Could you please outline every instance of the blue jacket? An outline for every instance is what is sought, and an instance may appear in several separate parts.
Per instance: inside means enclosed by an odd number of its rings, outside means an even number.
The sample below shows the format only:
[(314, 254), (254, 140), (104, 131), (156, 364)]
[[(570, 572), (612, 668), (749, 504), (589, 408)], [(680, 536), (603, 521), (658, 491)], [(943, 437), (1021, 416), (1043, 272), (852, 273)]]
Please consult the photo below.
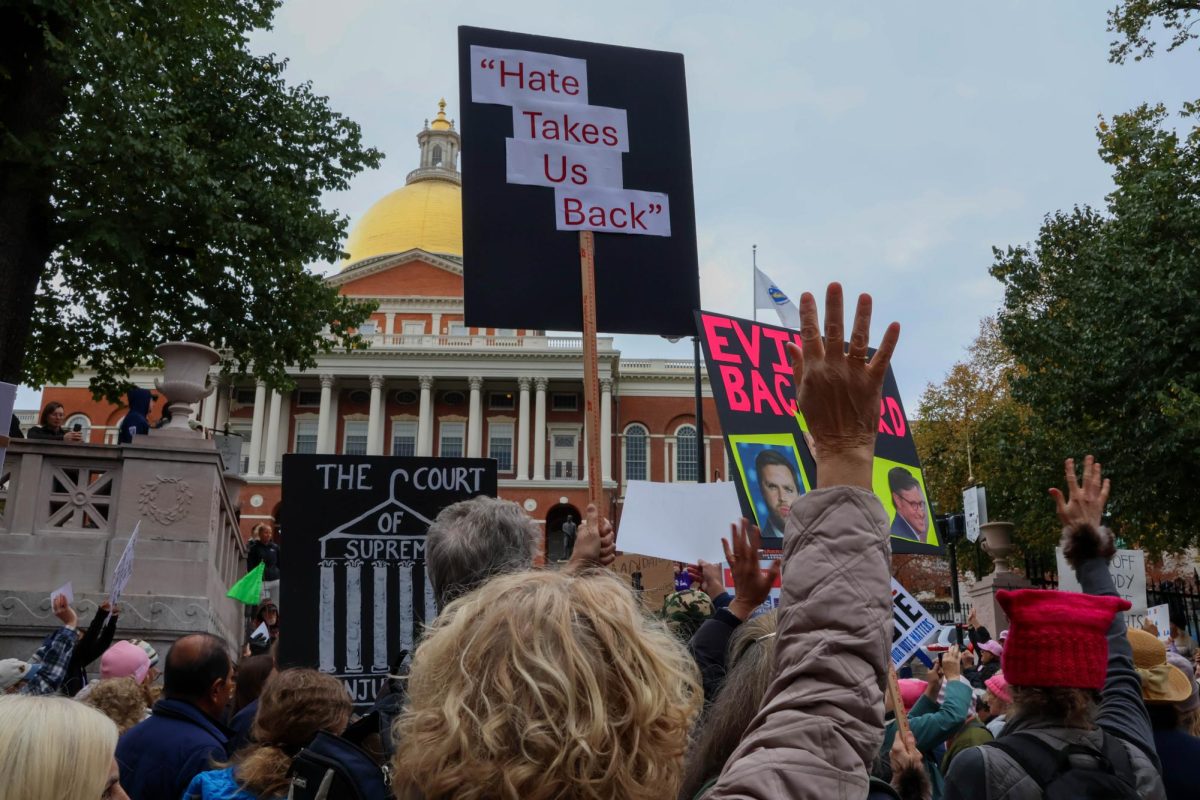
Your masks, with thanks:
[(251, 739), (251, 730), (258, 708), (260, 699), (256, 698), (235, 714), (229, 722), (232, 736), (228, 746), (228, 750), (230, 757), (249, 743)]
[(247, 791), (239, 786), (235, 777), (233, 767), (228, 767), (224, 769), (202, 772), (193, 779), (184, 793), (182, 800), (261, 800), (258, 796)]
[(1194, 737), (1179, 729), (1167, 730), (1156, 729), (1153, 733), (1156, 749), (1162, 765), (1162, 776), (1168, 800), (1183, 800), (1194, 797), (1200, 782), (1200, 738)]
[(129, 409), (120, 425), (120, 429), (118, 433), (118, 442), (125, 444), (132, 443), (133, 434), (146, 435), (149, 431), (149, 425), (147, 417), (150, 409), (152, 393), (147, 389), (135, 387), (129, 390), (127, 397), (129, 405)]
[(180, 797), (196, 775), (212, 768), (213, 761), (227, 759), (226, 746), (232, 734), (229, 730), (186, 701), (165, 698), (154, 705), (152, 716), (127, 731), (118, 741), (116, 758), (120, 766), (122, 786), (132, 800), (161, 800)]

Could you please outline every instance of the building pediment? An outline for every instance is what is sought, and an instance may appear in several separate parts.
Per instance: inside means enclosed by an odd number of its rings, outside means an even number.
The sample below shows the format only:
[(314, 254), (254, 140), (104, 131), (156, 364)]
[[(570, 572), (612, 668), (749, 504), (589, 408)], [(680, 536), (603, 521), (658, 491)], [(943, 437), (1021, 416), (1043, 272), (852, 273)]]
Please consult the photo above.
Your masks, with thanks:
[(420, 263), (434, 267), (459, 278), (463, 276), (462, 260), (454, 256), (433, 254), (420, 249), (412, 249), (404, 252), (382, 255), (365, 259), (324, 280), (328, 286), (341, 287), (359, 280), (414, 263)]

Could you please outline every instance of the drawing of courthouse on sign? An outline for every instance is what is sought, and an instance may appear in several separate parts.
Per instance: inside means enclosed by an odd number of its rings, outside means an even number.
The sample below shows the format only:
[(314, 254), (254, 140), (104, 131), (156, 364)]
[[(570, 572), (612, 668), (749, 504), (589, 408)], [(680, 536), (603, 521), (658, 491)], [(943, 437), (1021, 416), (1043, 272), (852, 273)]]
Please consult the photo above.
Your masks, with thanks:
[[(431, 585), (425, 575), (425, 534), (432, 521), (395, 499), (395, 481), (399, 473), (407, 479), (406, 470), (397, 470), (391, 475), (389, 499), (320, 538), (319, 626), (319, 670), (346, 680), (381, 677), (387, 673), (391, 658), (402, 650), (414, 651), (414, 638), (425, 620), (434, 617), (435, 607)], [(399, 632), (392, 651), (389, 630)], [(364, 693), (349, 684), (352, 697)]]

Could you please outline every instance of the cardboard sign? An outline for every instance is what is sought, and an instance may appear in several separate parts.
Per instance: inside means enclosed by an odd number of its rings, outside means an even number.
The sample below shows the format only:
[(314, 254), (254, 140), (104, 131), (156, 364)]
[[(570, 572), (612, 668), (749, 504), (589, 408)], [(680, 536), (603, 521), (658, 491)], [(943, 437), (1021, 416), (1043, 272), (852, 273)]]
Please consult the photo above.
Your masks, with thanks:
[(1147, 609), (1146, 620), (1155, 625), (1158, 631), (1157, 638), (1165, 644), (1171, 643), (1170, 622), (1170, 612), (1168, 604), (1161, 604)]
[(412, 654), (423, 624), (436, 614), (433, 593), (425, 572), (425, 536), (431, 522), (444, 507), (477, 495), (497, 496), (497, 468), (495, 460), (287, 454), (283, 459), (281, 525), (287, 532), (287, 546), (282, 552), (281, 606), (288, 610), (281, 618), (279, 665), (312, 667), (341, 679), (359, 710), (371, 706), (393, 660), (403, 649)]
[(893, 618), (894, 626), (892, 645), (890, 653), (893, 666), (898, 669), (917, 653), (920, 647), (938, 631), (940, 625), (906, 589), (893, 578), (892, 585)]
[[(596, 231), (595, 266), (598, 329), (606, 332), (681, 335), (691, 332), (691, 313), (699, 306), (698, 264), (684, 67), (682, 55), (468, 27), (459, 27), (465, 322), (469, 326), (577, 331), (582, 329), (579, 231)], [(649, 284), (658, 291), (634, 291)]]
[[(1148, 606), (1145, 564), (1143, 550), (1117, 550), (1108, 568), (1115, 584), (1118, 595), (1131, 603), (1131, 607), (1126, 613), (1126, 627), (1140, 629), (1146, 618)], [(1065, 559), (1062, 548), (1058, 546), (1056, 553), (1059, 582), (1058, 590), (1082, 593), (1082, 588), (1073, 569)]]
[(645, 481), (629, 481), (627, 487), (618, 532), (620, 550), (686, 563), (696, 563), (699, 559), (718, 564), (725, 557), (720, 538), (730, 536), (730, 525), (740, 520), (742, 514), (735, 490), (729, 482), (703, 483), (657, 483)]
[[(696, 320), (712, 389), (731, 463), (736, 465), (739, 497), (746, 516), (756, 520), (763, 533), (764, 548), (781, 548), (784, 526), (791, 504), (816, 485), (816, 464), (804, 439), (805, 423), (796, 406), (792, 374), (785, 347), (788, 342), (800, 343), (799, 332), (758, 322), (698, 310)], [(873, 472), (873, 487), (891, 521), (891, 545), (894, 553), (941, 553), (943, 548), (933, 523), (920, 463), (894, 375), (889, 367), (883, 386)]]
[(114, 570), (110, 589), (109, 600), (111, 606), (115, 608), (131, 577), (134, 560), (134, 555), (140, 529), (140, 519), (130, 536)]

